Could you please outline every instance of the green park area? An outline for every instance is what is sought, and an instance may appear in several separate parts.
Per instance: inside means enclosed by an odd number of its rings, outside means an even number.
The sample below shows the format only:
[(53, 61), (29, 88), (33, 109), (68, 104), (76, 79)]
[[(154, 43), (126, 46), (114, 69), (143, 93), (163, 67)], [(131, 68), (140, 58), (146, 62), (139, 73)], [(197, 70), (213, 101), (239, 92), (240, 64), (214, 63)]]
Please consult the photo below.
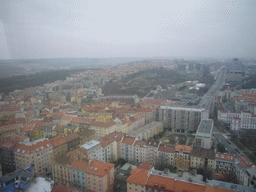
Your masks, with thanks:
[(192, 134), (176, 133), (166, 133), (164, 137), (161, 140), (166, 143), (168, 144), (175, 145), (179, 144), (181, 145), (185, 145), (192, 146), (193, 142), (194, 142), (195, 136)]

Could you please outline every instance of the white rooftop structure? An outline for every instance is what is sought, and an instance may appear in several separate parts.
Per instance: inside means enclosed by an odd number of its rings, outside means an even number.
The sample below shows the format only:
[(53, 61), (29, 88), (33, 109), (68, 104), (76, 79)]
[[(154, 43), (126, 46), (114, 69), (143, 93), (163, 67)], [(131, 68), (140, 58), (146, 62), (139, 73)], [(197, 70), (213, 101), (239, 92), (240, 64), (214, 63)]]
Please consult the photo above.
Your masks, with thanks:
[(26, 192), (51, 192), (51, 182), (54, 182), (52, 181), (48, 181), (44, 179), (46, 178), (38, 177), (33, 178), (35, 179), (35, 182), (31, 181), (31, 182), (27, 189), (26, 188)]
[(91, 141), (86, 143), (80, 146), (83, 148), (88, 150), (100, 144), (100, 142), (98, 141), (93, 140)]

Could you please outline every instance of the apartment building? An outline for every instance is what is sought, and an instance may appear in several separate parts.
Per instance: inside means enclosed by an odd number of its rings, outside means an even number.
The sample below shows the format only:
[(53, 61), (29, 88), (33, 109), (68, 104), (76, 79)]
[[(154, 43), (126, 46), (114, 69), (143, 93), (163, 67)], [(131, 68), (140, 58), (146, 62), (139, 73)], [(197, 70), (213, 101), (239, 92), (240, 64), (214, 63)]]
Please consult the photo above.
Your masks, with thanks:
[(218, 121), (222, 121), (221, 122), (230, 124), (232, 123), (232, 119), (234, 118), (238, 118), (241, 116), (239, 115), (241, 114), (237, 113), (226, 112), (222, 110), (218, 110)]
[(124, 136), (124, 137), (121, 142), (121, 157), (126, 160), (130, 162), (134, 161), (134, 147), (135, 139), (134, 137)]
[(214, 124), (212, 119), (202, 119), (200, 123), (197, 131), (195, 137), (195, 141), (193, 146), (196, 147), (200, 147), (206, 149), (211, 149), (213, 143), (212, 138), (213, 124)]
[(104, 137), (99, 139), (98, 141), (100, 142), (102, 149), (102, 151), (104, 151), (106, 157), (108, 153), (108, 150), (110, 150), (111, 156), (110, 154), (110, 158), (106, 158), (109, 160), (107, 162), (111, 161), (115, 161), (120, 158), (121, 158), (121, 142), (124, 136), (124, 133), (120, 132), (113, 132)]
[(139, 114), (144, 115), (145, 119), (145, 124), (149, 123), (155, 120), (156, 113), (156, 109), (154, 108), (139, 108), (135, 111)]
[(22, 127), (23, 129), (23, 124), (11, 124), (13, 125), (8, 125), (0, 127), (0, 137), (3, 138), (7, 138), (14, 135), (19, 135), (21, 132)]
[(106, 161), (108, 159), (110, 159), (111, 154), (110, 150), (110, 146), (109, 145), (106, 152), (106, 154), (104, 149), (102, 149), (101, 144), (99, 141), (92, 140), (92, 141), (86, 143), (80, 146), (82, 148), (86, 150), (87, 152), (87, 157), (90, 159), (94, 159)]
[(229, 175), (235, 173), (235, 170), (233, 165), (234, 163), (234, 159), (235, 161), (234, 155), (230, 154), (216, 153), (215, 155), (216, 171), (217, 173), (226, 174), (224, 175)]
[(2, 169), (3, 174), (4, 173), (9, 173), (15, 171), (16, 169), (15, 159), (13, 150), (15, 147), (16, 143), (14, 142), (10, 142), (6, 141), (8, 142), (3, 142), (1, 146), (0, 147), (1, 151), (0, 155), (1, 159), (0, 157)]
[(33, 170), (38, 173), (41, 174), (51, 171), (51, 160), (53, 157), (53, 147), (48, 139), (41, 139), (31, 142), (25, 142), (17, 144), (13, 150), (14, 150), (14, 157), (15, 159), (16, 169), (23, 169), (29, 166), (33, 167)]
[(66, 134), (68, 135), (63, 136), (64, 139), (67, 144), (67, 150), (69, 151), (76, 148), (80, 145), (80, 137), (77, 133), (73, 132), (75, 133)]
[(87, 170), (86, 169), (87, 179), (86, 177), (87, 183), (87, 191), (97, 191), (108, 192), (112, 190), (113, 190), (114, 184), (114, 164), (101, 161), (94, 159), (90, 164)]
[(107, 96), (101, 97), (100, 100), (103, 101), (117, 101), (124, 102), (128, 103), (135, 104), (139, 102), (139, 97), (136, 95), (109, 95)]
[(140, 114), (136, 114), (136, 115), (131, 116), (126, 120), (129, 122), (128, 127), (128, 131), (138, 128), (145, 125), (145, 116)]
[(146, 190), (146, 185), (148, 178), (148, 174), (151, 167), (151, 165), (146, 162), (142, 164), (141, 164), (135, 169), (130, 172), (130, 176), (128, 177), (126, 181), (127, 181), (127, 192), (135, 192), (133, 191), (142, 192), (142, 191), (145, 192)]
[(129, 136), (134, 137), (139, 140), (147, 140), (153, 137), (153, 136), (158, 134), (163, 131), (163, 124), (160, 122), (153, 121), (141, 127), (133, 129), (129, 131)]
[(84, 144), (90, 141), (95, 139), (95, 130), (93, 130), (86, 128), (80, 128), (77, 132), (77, 133), (80, 137), (80, 143), (83, 144)]
[(157, 153), (158, 158), (158, 162), (160, 163), (173, 165), (174, 156), (175, 152), (175, 147), (174, 145), (170, 145), (162, 144), (162, 142), (159, 146), (158, 151), (158, 155)]
[(85, 191), (87, 191), (87, 184), (86, 175), (86, 171), (89, 166), (89, 161), (79, 160), (74, 160), (74, 161), (71, 166), (71, 174), (72, 186), (82, 190)]
[(230, 124), (230, 129), (234, 131), (238, 131), (242, 129), (256, 129), (256, 115), (251, 113), (248, 111), (242, 111), (239, 113), (233, 113), (221, 111), (218, 111), (218, 120), (226, 123)]
[(183, 132), (194, 132), (196, 131), (201, 120), (205, 115), (203, 114), (205, 113), (204, 109), (200, 108), (179, 107), (171, 106), (161, 106), (159, 110), (159, 121), (163, 123), (163, 127), (166, 129), (174, 131)]
[(193, 148), (189, 146), (177, 145), (175, 147), (174, 159), (173, 160), (173, 165), (177, 170), (181, 170), (186, 171), (189, 169), (190, 165), (190, 156), (192, 149)]
[(160, 144), (160, 142), (156, 140), (148, 140), (146, 143), (145, 149), (146, 161), (151, 164), (154, 164), (158, 162), (158, 158), (156, 154), (158, 153), (158, 149)]
[(65, 153), (68, 152), (67, 142), (66, 141), (63, 136), (59, 136), (55, 137), (49, 140), (51, 145), (53, 146), (53, 157), (56, 157)]
[(91, 123), (91, 125), (90, 129), (95, 130), (95, 138), (98, 139), (107, 135), (115, 131), (123, 131), (121, 130), (122, 128), (122, 122), (117, 123), (113, 120), (111, 120), (107, 122), (101, 122), (95, 121)]
[[(130, 172), (130, 175), (126, 181), (127, 183), (127, 192), (135, 192), (133, 191), (142, 192), (153, 192), (157, 191), (166, 192), (192, 191), (199, 192), (215, 192), (226, 191), (231, 192), (234, 190), (227, 189), (227, 190), (215, 185), (210, 183), (210, 184), (203, 182), (203, 175), (192, 175), (186, 172), (181, 176), (176, 175), (178, 174), (171, 173), (167, 170), (159, 171), (149, 167), (142, 167), (139, 165), (138, 167)], [(246, 190), (249, 189), (247, 186)], [(251, 189), (247, 191), (252, 191)]]
[(134, 162), (141, 163), (146, 162), (146, 144), (147, 142), (145, 141), (135, 140), (134, 147)]
[(251, 114), (250, 112), (242, 111), (241, 112), (239, 115), (239, 117), (236, 117), (232, 118), (231, 126), (230, 129), (234, 131), (238, 131), (242, 129), (254, 129), (255, 131), (256, 127), (256, 114)]
[(190, 155), (190, 167), (198, 169), (203, 169), (207, 168), (211, 170), (214, 170), (215, 168), (215, 154), (213, 150), (198, 148), (193, 148)]
[(52, 172), (53, 180), (55, 183), (59, 183), (65, 185), (71, 186), (72, 184), (72, 177), (71, 166), (72, 164), (75, 160), (75, 158), (67, 155), (66, 154), (62, 154), (62, 155), (55, 157), (57, 158), (52, 159), (51, 163), (52, 167)]

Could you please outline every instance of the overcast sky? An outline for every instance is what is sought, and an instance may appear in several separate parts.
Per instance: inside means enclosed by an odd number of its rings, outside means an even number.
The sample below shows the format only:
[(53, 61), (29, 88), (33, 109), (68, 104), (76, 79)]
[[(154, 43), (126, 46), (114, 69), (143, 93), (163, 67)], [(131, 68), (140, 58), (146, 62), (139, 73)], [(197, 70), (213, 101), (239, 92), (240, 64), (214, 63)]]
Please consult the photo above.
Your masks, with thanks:
[(65, 57), (145, 57), (159, 56), (182, 57), (190, 56), (213, 57), (256, 57), (256, 0), (154, 0), (130, 0), (126, 1), (118, 0), (36, 0), (0, 0), (0, 59), (56, 58)]

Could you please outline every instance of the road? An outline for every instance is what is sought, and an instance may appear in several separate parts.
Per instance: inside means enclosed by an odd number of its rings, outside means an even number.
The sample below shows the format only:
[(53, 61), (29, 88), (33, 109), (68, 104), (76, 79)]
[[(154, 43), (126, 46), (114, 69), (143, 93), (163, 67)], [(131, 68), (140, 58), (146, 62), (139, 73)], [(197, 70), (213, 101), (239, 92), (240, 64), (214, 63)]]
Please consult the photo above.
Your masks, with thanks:
[(217, 77), (215, 82), (207, 92), (201, 100), (199, 104), (200, 107), (204, 107), (205, 109), (210, 111), (210, 109), (214, 100), (214, 98), (218, 91), (220, 89), (224, 86), (226, 77), (226, 69), (223, 67), (222, 67)]

